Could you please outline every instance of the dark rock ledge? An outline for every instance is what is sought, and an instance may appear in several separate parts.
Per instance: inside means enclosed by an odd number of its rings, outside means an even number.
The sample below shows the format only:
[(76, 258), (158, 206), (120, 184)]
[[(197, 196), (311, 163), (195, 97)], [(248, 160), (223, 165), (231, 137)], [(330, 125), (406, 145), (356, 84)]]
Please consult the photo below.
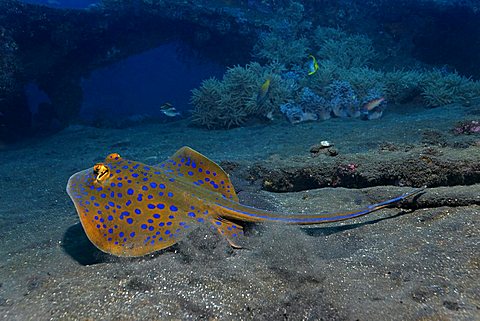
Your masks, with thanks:
[(224, 162), (220, 164), (231, 174), (234, 184), (244, 198), (253, 205), (257, 205), (256, 194), (261, 189), (271, 192), (297, 192), (332, 187), (359, 189), (369, 198), (371, 203), (405, 192), (412, 187), (427, 187), (426, 193), (420, 197), (407, 199), (397, 206), (405, 209), (434, 208), (445, 206), (454, 207), (476, 205), (480, 205), (480, 164), (478, 146), (463, 149), (446, 148), (432, 152), (431, 148), (414, 148), (406, 152), (388, 152), (382, 151), (366, 154), (350, 154), (334, 157), (321, 155), (317, 157), (295, 156), (284, 158), (273, 155), (268, 159), (257, 163), (251, 166), (241, 163)]
[(364, 154), (351, 154), (335, 157), (322, 156), (314, 158), (293, 156), (287, 159), (266, 160), (247, 169), (245, 173), (247, 179), (252, 181), (261, 182), (263, 189), (275, 192), (290, 192), (327, 187), (361, 188), (390, 185), (399, 186), (434, 187), (464, 185), (471, 185), (480, 183), (480, 152), (478, 147), (474, 146), (464, 149), (447, 148), (440, 150), (433, 150), (429, 148), (415, 148), (407, 152), (380, 152)]

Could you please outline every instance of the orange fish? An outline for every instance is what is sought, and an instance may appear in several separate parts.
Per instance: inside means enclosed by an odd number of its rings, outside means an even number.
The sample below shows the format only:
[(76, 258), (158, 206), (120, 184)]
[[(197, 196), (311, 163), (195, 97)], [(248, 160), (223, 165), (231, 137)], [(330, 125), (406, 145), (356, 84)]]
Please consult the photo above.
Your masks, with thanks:
[(365, 104), (362, 109), (365, 111), (370, 111), (379, 106), (381, 103), (385, 101), (385, 99), (384, 97), (380, 97), (372, 100)]
[(328, 214), (302, 215), (282, 215), (240, 204), (237, 196), (228, 176), (221, 167), (201, 154), (188, 147), (183, 147), (170, 158), (156, 166), (149, 166), (142, 163), (124, 159), (115, 153), (106, 157), (105, 161), (73, 175), (68, 182), (67, 191), (75, 206), (82, 225), (90, 241), (102, 251), (119, 256), (140, 256), (166, 248), (176, 243), (192, 228), (199, 224), (209, 224), (227, 239), (231, 246), (238, 247), (237, 241), (242, 234), (242, 226), (231, 221), (258, 222), (271, 222), (306, 225), (332, 222), (350, 219), (370, 213), (418, 193), (423, 189), (417, 189), (394, 198), (356, 211)]

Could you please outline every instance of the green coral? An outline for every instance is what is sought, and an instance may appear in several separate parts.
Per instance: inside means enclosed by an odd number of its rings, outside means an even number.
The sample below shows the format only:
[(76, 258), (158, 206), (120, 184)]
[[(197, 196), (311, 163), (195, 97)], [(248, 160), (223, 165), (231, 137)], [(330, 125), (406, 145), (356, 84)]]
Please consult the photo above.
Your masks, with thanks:
[(454, 103), (468, 104), (474, 97), (480, 97), (480, 82), (469, 79), (456, 73), (447, 73), (436, 70), (423, 72), (411, 70), (398, 70), (389, 72), (385, 72), (366, 67), (362, 67), (346, 68), (338, 65), (332, 60), (324, 60), (319, 63), (319, 69), (313, 76), (303, 78), (300, 83), (302, 87), (308, 87), (312, 89), (319, 95), (324, 96), (327, 94), (326, 89), (333, 81), (338, 80), (346, 81), (350, 83), (358, 96), (363, 97), (372, 89), (376, 89), (384, 93), (387, 100), (398, 104), (407, 103), (416, 99), (422, 99), (425, 104), (430, 107), (434, 107)]
[(273, 31), (269, 33), (266, 33), (260, 36), (259, 43), (255, 44), (253, 56), (257, 58), (272, 62), (277, 61), (288, 66), (292, 66), (305, 59), (308, 55), (309, 48), (308, 47), (308, 40), (302, 37), (297, 39), (291, 39), (278, 37)]
[(211, 78), (203, 81), (200, 87), (192, 90), (192, 95), (191, 102), (194, 106), (192, 118), (192, 122), (210, 128), (215, 127), (215, 124), (220, 122), (221, 113), (215, 112), (222, 99), (222, 96), (224, 92), (223, 83), (217, 79)]
[[(371, 40), (366, 35), (348, 34), (341, 30), (336, 28), (319, 27), (313, 32), (306, 32), (310, 27), (309, 23), (303, 18), (303, 7), (300, 5), (294, 6), (295, 10), (291, 7), (285, 12), (279, 14), (282, 18), (278, 21), (271, 20), (268, 24), (270, 31), (259, 36), (259, 41), (254, 47), (253, 53), (254, 57), (266, 60), (270, 62), (274, 61), (278, 61), (288, 66), (293, 66), (305, 60), (310, 52), (316, 52), (319, 60), (330, 60), (337, 65), (345, 68), (360, 67), (368, 66), (377, 56)], [(300, 6), (301, 10), (297, 9)], [(295, 12), (293, 15), (291, 11)]]
[(394, 71), (385, 73), (384, 84), (384, 91), (388, 100), (397, 103), (404, 103), (412, 100), (420, 95), (421, 90), (421, 86), (424, 82), (425, 74), (418, 71), (410, 70), (398, 70)]
[(421, 95), (428, 106), (433, 107), (455, 103), (468, 104), (471, 100), (473, 98), (480, 96), (480, 83), (460, 75), (455, 72), (446, 74), (440, 71), (436, 70), (425, 74), (425, 78), (421, 87)]
[[(248, 119), (255, 118), (265, 117), (271, 112), (275, 112), (281, 104), (288, 100), (296, 89), (295, 83), (291, 80), (282, 79), (279, 74), (285, 68), (281, 65), (275, 63), (264, 67), (257, 63), (251, 63), (244, 67), (238, 66), (229, 68), (221, 81), (214, 79), (208, 79), (202, 82), (200, 88), (193, 90), (191, 102), (194, 107), (192, 114), (192, 123), (199, 126), (211, 129), (222, 128), (226, 129), (239, 126), (245, 123)], [(260, 104), (257, 101), (257, 96), (262, 85), (267, 79), (270, 79), (269, 91), (267, 100)]]
[[(288, 101), (300, 104), (306, 96), (301, 94), (306, 87), (310, 92), (309, 97), (318, 97), (318, 102), (332, 95), (328, 90), (336, 80), (350, 85), (355, 95), (354, 99), (363, 102), (374, 92), (384, 96), (389, 102), (400, 104), (422, 100), (428, 106), (434, 107), (454, 103), (468, 104), (471, 99), (480, 96), (480, 84), (456, 73), (449, 73), (436, 70), (432, 71), (398, 70), (388, 71), (373, 67), (379, 65), (372, 41), (366, 35), (349, 34), (337, 28), (317, 27), (314, 32), (306, 32), (310, 27), (308, 22), (304, 17), (302, 5), (294, 2), (280, 13), (281, 19), (273, 19), (268, 23), (269, 31), (260, 36), (254, 50), (254, 56), (271, 64), (264, 67), (257, 63), (252, 63), (244, 67), (236, 66), (227, 70), (222, 80), (210, 79), (203, 82), (200, 88), (193, 90), (192, 102), (194, 106), (192, 122), (197, 125), (209, 128), (228, 128), (240, 126), (253, 117), (265, 117), (271, 112), (278, 112), (280, 105)], [(267, 79), (271, 80), (269, 99), (260, 105), (257, 101), (257, 96), (262, 85)], [(310, 53), (315, 53), (320, 68), (312, 75), (307, 75), (306, 64)]]
[(348, 36), (348, 34), (339, 28), (323, 27), (320, 26), (315, 29), (313, 41), (318, 48), (320, 48), (326, 40), (341, 41), (343, 37), (344, 38)]
[(326, 94), (326, 87), (331, 84), (332, 81), (340, 79), (340, 69), (336, 64), (329, 60), (319, 61), (319, 68), (316, 73), (311, 76), (303, 78), (300, 83), (302, 87), (309, 87), (313, 89), (316, 93), (322, 96)]
[(265, 61), (269, 63), (278, 62), (286, 66), (291, 67), (304, 60), (310, 49), (308, 45), (309, 41), (303, 34), (305, 30), (310, 29), (310, 22), (304, 19), (304, 8), (302, 4), (293, 1), (287, 8), (278, 10), (277, 17), (269, 20), (266, 24), (270, 30), (261, 34), (257, 43), (253, 49), (253, 56), (258, 59)]
[(480, 96), (480, 83), (460, 75), (456, 72), (448, 73), (437, 70), (420, 72), (412, 70), (404, 71), (400, 71), (386, 72), (384, 80), (384, 91), (388, 100), (401, 104), (411, 101), (417, 98), (421, 98), (426, 105), (430, 107), (435, 107), (454, 103), (467, 104), (474, 98)]
[(385, 76), (384, 72), (371, 69), (367, 67), (358, 67), (349, 69), (344, 68), (340, 69), (340, 79), (349, 82), (352, 86), (354, 90), (359, 97), (363, 97), (367, 96), (368, 92), (373, 89), (377, 89), (384, 93), (384, 80)]
[(338, 29), (318, 27), (315, 33), (315, 42), (319, 48), (317, 54), (319, 59), (325, 59), (330, 60), (339, 66), (345, 68), (363, 67), (367, 66), (375, 59), (377, 55), (374, 49), (371, 39), (364, 35), (349, 35)]
[(322, 96), (327, 96), (327, 87), (337, 80), (346, 81), (350, 83), (357, 94), (361, 97), (367, 95), (368, 91), (374, 88), (379, 89), (383, 91), (384, 86), (384, 73), (367, 67), (357, 68), (344, 68), (337, 65), (333, 62), (329, 60), (319, 62), (319, 68), (315, 74), (309, 77), (305, 77), (301, 82), (302, 87), (308, 87), (314, 90), (318, 94)]

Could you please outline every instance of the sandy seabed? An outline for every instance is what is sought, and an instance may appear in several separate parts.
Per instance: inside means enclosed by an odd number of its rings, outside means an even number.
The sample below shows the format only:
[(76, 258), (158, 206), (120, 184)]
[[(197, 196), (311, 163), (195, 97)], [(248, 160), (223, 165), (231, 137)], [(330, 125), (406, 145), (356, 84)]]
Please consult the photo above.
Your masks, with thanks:
[(433, 108), (390, 109), (381, 120), (373, 121), (335, 119), (293, 126), (279, 119), (268, 125), (256, 125), (224, 131), (210, 131), (188, 127), (186, 121), (143, 125), (122, 129), (100, 129), (78, 125), (72, 126), (53, 136), (8, 147), (0, 152), (0, 319), (9, 320), (480, 320), (480, 180), (468, 185), (438, 186), (431, 188), (404, 207), (385, 209), (355, 220), (309, 228), (279, 225), (251, 225), (246, 229), (247, 245), (245, 249), (232, 250), (222, 238), (203, 226), (199, 226), (175, 246), (141, 258), (121, 259), (99, 252), (86, 238), (65, 188), (70, 175), (91, 166), (113, 152), (154, 166), (187, 144), (215, 161), (235, 165), (236, 169), (232, 176), (242, 203), (287, 213), (332, 211), (357, 208), (408, 191), (410, 187), (382, 186), (356, 189), (325, 188), (287, 193), (274, 193), (263, 190), (260, 183), (247, 180), (253, 165), (284, 166), (294, 167), (299, 163), (322, 167), (322, 158), (310, 156), (310, 147), (325, 139), (333, 143), (340, 157), (367, 158), (378, 153), (381, 146), (436, 149), (438, 158), (462, 155), (480, 164), (480, 135), (454, 136), (451, 130), (458, 121), (478, 117), (479, 106)]

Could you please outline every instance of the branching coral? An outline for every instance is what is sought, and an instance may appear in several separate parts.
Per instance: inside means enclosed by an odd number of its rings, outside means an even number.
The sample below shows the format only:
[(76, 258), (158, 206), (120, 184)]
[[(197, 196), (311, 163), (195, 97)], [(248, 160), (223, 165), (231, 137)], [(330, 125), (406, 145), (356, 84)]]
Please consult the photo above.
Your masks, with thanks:
[(348, 35), (338, 29), (318, 27), (315, 33), (315, 41), (320, 49), (319, 49), (317, 58), (331, 60), (337, 65), (344, 68), (363, 67), (367, 66), (375, 59), (376, 55), (372, 42), (366, 35)]
[[(191, 102), (194, 107), (192, 114), (192, 123), (209, 129), (216, 128), (228, 128), (240, 126), (249, 119), (255, 117), (265, 117), (271, 112), (278, 110), (279, 106), (290, 98), (293, 94), (297, 87), (293, 79), (283, 79), (280, 75), (284, 68), (278, 64), (273, 64), (266, 66), (262, 66), (256, 62), (243, 67), (237, 66), (228, 69), (222, 80), (210, 79), (204, 81), (199, 88), (192, 91), (192, 97)], [(268, 78), (270, 82), (266, 99), (260, 103), (257, 98), (260, 89)]]
[(336, 80), (340, 80), (340, 76), (342, 72), (342, 68), (339, 68), (336, 64), (329, 60), (324, 60), (319, 62), (319, 68), (316, 73), (311, 76), (303, 78), (300, 82), (302, 86), (311, 88), (317, 93), (322, 96), (327, 94), (326, 88), (332, 81)]
[(223, 116), (217, 106), (221, 105), (222, 97), (224, 92), (223, 83), (215, 79), (211, 78), (203, 81), (200, 87), (192, 90), (192, 94), (191, 103), (193, 104), (194, 108), (192, 116), (192, 122), (208, 128), (216, 128), (220, 122), (221, 117)]
[(304, 111), (315, 113), (317, 115), (318, 119), (325, 120), (330, 118), (332, 110), (331, 105), (324, 97), (318, 95), (309, 88), (308, 87), (304, 87), (301, 92), (299, 98), (299, 104)]
[(421, 86), (422, 91), (421, 94), (427, 105), (433, 107), (454, 103), (459, 103), (464, 104), (469, 102), (473, 98), (480, 95), (480, 83), (472, 81), (467, 78), (462, 76), (455, 72), (446, 74), (438, 70), (426, 73), (423, 83)]
[(291, 66), (303, 60), (307, 56), (308, 48), (308, 42), (306, 38), (301, 37), (297, 39), (291, 39), (280, 37), (275, 32), (271, 32), (267, 33), (263, 33), (259, 39), (259, 43), (255, 45), (253, 54), (255, 58), (259, 58), (269, 62), (278, 61), (288, 66)]
[(348, 117), (356, 117), (360, 116), (360, 107), (358, 98), (349, 82), (345, 81), (334, 81), (329, 87), (328, 89), (330, 93), (331, 99), (330, 103), (332, 108), (332, 111), (335, 116), (343, 118)]
[(307, 55), (309, 50), (308, 39), (303, 36), (303, 32), (310, 27), (310, 23), (304, 19), (304, 8), (302, 4), (293, 1), (286, 9), (280, 9), (275, 19), (271, 19), (267, 24), (270, 30), (261, 34), (257, 43), (253, 49), (253, 57), (264, 60), (270, 63), (276, 61), (290, 67), (304, 60)]
[(341, 69), (339, 71), (339, 78), (350, 83), (352, 87), (355, 92), (359, 97), (363, 97), (367, 95), (369, 91), (373, 88), (383, 89), (384, 85), (384, 73), (380, 71), (377, 71), (367, 67), (359, 67), (361, 68)]
[(340, 41), (348, 36), (348, 34), (339, 28), (323, 27), (320, 26), (315, 29), (314, 35), (314, 39), (313, 40), (317, 47), (320, 48), (326, 40)]
[[(293, 2), (274, 19), (268, 22), (269, 31), (260, 35), (259, 40), (254, 49), (254, 56), (271, 63), (264, 67), (255, 62), (245, 67), (238, 67), (229, 68), (222, 81), (210, 80), (203, 83), (201, 88), (193, 91), (192, 103), (195, 107), (193, 114), (193, 123), (210, 128), (228, 128), (241, 125), (250, 117), (265, 116), (282, 108), (282, 112), (290, 119), (304, 121), (307, 114), (315, 115), (319, 119), (327, 119), (331, 117), (362, 117), (362, 119), (375, 119), (382, 116), (387, 101), (397, 103), (406, 103), (421, 98), (430, 107), (454, 103), (466, 103), (474, 97), (480, 96), (480, 84), (457, 74), (438, 71), (383, 71), (372, 68), (377, 57), (371, 40), (365, 35), (348, 34), (340, 29), (319, 27), (313, 32), (304, 32), (310, 29), (308, 20), (304, 18), (303, 5)], [(260, 104), (258, 98), (258, 91), (268, 78), (270, 82), (268, 99)], [(318, 60), (318, 70), (310, 74), (306, 64), (312, 52)]]
[(420, 95), (421, 90), (420, 86), (424, 81), (424, 74), (417, 71), (409, 70), (406, 71), (398, 70), (397, 71), (387, 72), (384, 77), (384, 85), (383, 89), (387, 98), (391, 101), (397, 103), (404, 103), (412, 100)]
[(287, 118), (292, 124), (295, 124), (307, 121), (314, 121), (318, 119), (317, 115), (314, 113), (309, 111), (305, 111), (302, 107), (292, 102), (288, 102), (288, 103), (283, 104), (280, 106), (280, 110)]

